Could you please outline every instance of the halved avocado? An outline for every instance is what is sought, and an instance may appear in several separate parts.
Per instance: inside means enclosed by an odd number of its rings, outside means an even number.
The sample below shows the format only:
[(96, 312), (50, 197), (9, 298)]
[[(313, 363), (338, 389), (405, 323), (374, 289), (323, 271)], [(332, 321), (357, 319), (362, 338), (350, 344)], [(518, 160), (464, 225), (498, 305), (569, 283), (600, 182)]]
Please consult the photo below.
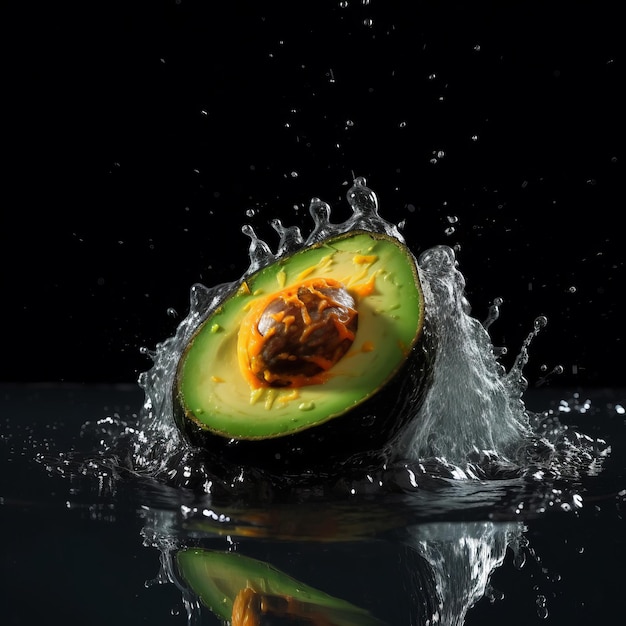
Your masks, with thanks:
[(429, 378), (431, 357), (424, 327), (424, 299), (416, 262), (410, 250), (397, 240), (386, 235), (364, 231), (352, 231), (309, 246), (250, 275), (208, 317), (193, 335), (179, 362), (173, 393), (176, 420), (191, 442), (219, 452), (235, 452), (235, 460), (256, 465), (288, 466), (304, 459), (316, 465), (342, 460), (356, 453), (381, 448), (415, 412)]
[(221, 619), (235, 625), (269, 623), (292, 624), (324, 624), (330, 626), (382, 626), (382, 622), (372, 616), (369, 612), (346, 601), (332, 596), (298, 581), (267, 563), (240, 554), (193, 548), (180, 550), (176, 555), (176, 563), (183, 580), (209, 609)]

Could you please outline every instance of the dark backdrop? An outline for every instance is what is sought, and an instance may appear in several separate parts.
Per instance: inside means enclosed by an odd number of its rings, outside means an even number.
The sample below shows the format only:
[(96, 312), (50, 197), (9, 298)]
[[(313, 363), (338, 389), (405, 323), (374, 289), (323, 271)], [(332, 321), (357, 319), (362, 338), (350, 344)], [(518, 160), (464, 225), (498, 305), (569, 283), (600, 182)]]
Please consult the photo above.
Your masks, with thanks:
[[(482, 319), (494, 297), (504, 298), (501, 318), (491, 329), (494, 342), (515, 355), (538, 314), (550, 322), (534, 343), (526, 372), (532, 385), (558, 364), (565, 371), (550, 384), (623, 385), (623, 280), (624, 141), (618, 130), (624, 114), (622, 26), (616, 10), (600, 3), (438, 3), (371, 0), (272, 2), (143, 1), (19, 6), (6, 22), (14, 36), (3, 98), (9, 105), (1, 234), (3, 350), (0, 381), (132, 382), (151, 362), (139, 351), (169, 337), (187, 311), (190, 287), (197, 281), (209, 285), (237, 278), (247, 266), (247, 240), (240, 228), (247, 221), (274, 246), (278, 237), (267, 224), (275, 216), (310, 231), (307, 205), (317, 195), (334, 206), (334, 222), (348, 216), (345, 192), (354, 175), (364, 176), (379, 196), (383, 216), (395, 222), (406, 220), (405, 235), (416, 254), (437, 243), (456, 245), (474, 314)], [(449, 217), (459, 218), (451, 235)]]

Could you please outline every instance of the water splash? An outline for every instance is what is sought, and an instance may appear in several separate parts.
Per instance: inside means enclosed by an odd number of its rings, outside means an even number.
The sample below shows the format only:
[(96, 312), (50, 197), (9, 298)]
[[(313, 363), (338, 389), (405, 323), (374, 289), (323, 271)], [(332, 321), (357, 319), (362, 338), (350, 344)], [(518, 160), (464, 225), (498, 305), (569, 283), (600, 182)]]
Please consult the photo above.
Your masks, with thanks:
[(457, 267), (454, 251), (446, 246), (437, 246), (423, 253), (418, 261), (424, 277), (427, 319), (437, 338), (437, 346), (433, 380), (423, 406), (409, 428), (395, 444), (409, 459), (417, 459), (427, 456), (441, 457), (454, 464), (461, 465), (468, 459), (477, 455), (499, 454), (506, 458), (513, 458), (519, 447), (530, 434), (530, 429), (521, 399), (523, 388), (520, 366), (506, 375), (494, 354), (490, 339), (484, 326), (469, 314), (470, 306), (464, 295), (465, 279)]
[[(495, 299), (483, 324), (471, 316), (465, 293), (465, 281), (451, 247), (440, 245), (424, 251), (417, 260), (426, 302), (426, 322), (437, 343), (433, 380), (421, 409), (416, 409), (410, 424), (385, 451), (387, 462), (380, 468), (379, 485), (404, 483), (403, 490), (410, 490), (414, 477), (428, 475), (455, 479), (528, 477), (539, 478), (575, 475), (584, 467), (598, 464), (598, 442), (569, 434), (554, 416), (536, 416), (527, 411), (522, 398), (528, 384), (523, 375), (532, 341), (548, 321), (539, 316), (508, 373), (497, 359), (506, 351), (493, 346), (487, 330), (498, 317), (502, 300)], [(257, 236), (251, 224), (241, 228), (250, 239), (248, 268), (239, 280), (209, 287), (197, 283), (191, 287), (189, 313), (180, 323), (174, 336), (144, 352), (153, 359), (153, 366), (138, 377), (145, 399), (135, 426), (115, 430), (109, 441), (99, 433), (103, 448), (97, 463), (162, 480), (169, 485), (189, 487), (206, 492), (236, 493), (248, 480), (259, 481), (254, 469), (230, 468), (230, 475), (216, 476), (204, 457), (203, 451), (188, 446), (174, 421), (172, 392), (178, 361), (196, 329), (246, 277), (282, 257), (324, 239), (358, 229), (386, 234), (406, 243), (397, 226), (380, 217), (377, 196), (359, 176), (346, 194), (352, 213), (344, 223), (331, 223), (331, 206), (315, 197), (308, 208), (313, 222), (312, 232), (305, 238), (297, 226), (286, 227), (277, 219), (270, 223), (280, 238), (275, 252)], [(398, 479), (398, 467), (405, 477)]]

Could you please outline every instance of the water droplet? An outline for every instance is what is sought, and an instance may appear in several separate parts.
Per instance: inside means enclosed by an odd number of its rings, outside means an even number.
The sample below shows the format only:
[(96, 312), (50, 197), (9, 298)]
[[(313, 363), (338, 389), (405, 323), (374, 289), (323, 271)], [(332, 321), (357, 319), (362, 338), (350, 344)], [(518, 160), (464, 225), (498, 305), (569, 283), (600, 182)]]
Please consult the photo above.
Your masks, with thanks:
[(368, 214), (377, 212), (378, 207), (378, 203), (376, 195), (372, 190), (367, 187), (365, 177), (357, 177), (352, 188), (348, 191), (348, 200), (354, 212)]
[(274, 258), (267, 244), (263, 241), (259, 239), (251, 226), (246, 224), (242, 227), (241, 231), (251, 239), (249, 249), (250, 265), (246, 274), (246, 275), (251, 273), (262, 267), (272, 261)]
[(341, 0), (339, 3), (339, 7), (343, 9), (347, 8), (349, 4), (347, 0)]
[(304, 241), (299, 228), (297, 226), (285, 227), (279, 219), (275, 219), (271, 221), (271, 225), (278, 233), (280, 237), (277, 253), (279, 257), (296, 250), (301, 247)]
[(407, 122), (405, 121), (401, 121), (398, 126), (401, 128), (405, 128), (407, 126)]
[(346, 127), (352, 127), (354, 126), (354, 122), (352, 120), (348, 119), (346, 122)]
[(505, 596), (504, 592), (496, 589), (489, 584), (488, 585), (485, 591), (485, 597), (489, 600), (492, 605), (497, 601), (503, 600)]
[(545, 619), (548, 617), (547, 602), (546, 597), (540, 593), (536, 598), (537, 614), (540, 619)]
[[(494, 321), (495, 322), (499, 317), (500, 313), (499, 307), (503, 304), (503, 299), (499, 297), (495, 297), (492, 304), (489, 308), (487, 319), (483, 323), (483, 328), (488, 329)], [(499, 354), (502, 355), (506, 354), (506, 348), (499, 348)]]
[(297, 178), (298, 176), (298, 172), (294, 171), (293, 170), (290, 174), (292, 178)]
[(256, 210), (252, 208), (248, 208), (245, 213), (247, 217), (253, 218), (256, 213)]
[(168, 316), (174, 318), (178, 317), (178, 313), (177, 312), (173, 307), (169, 307), (166, 312)]
[(458, 217), (456, 216), (447, 216), (447, 219), (450, 224), (454, 224), (458, 222)]
[(444, 232), (446, 236), (450, 236), (455, 233), (455, 228), (451, 226), (444, 230)]
[(571, 293), (576, 293), (577, 289), (576, 286), (571, 286), (568, 288), (568, 292)]
[(371, 27), (373, 24), (373, 20), (370, 18), (365, 18), (363, 21), (363, 25), (367, 27)]
[(471, 136), (471, 140), (475, 142), (479, 139), (479, 136), (476, 134), (475, 134)]
[(546, 316), (538, 316), (534, 321), (534, 329), (539, 330), (547, 326), (548, 320)]
[(156, 352), (151, 350), (148, 348), (144, 346), (143, 346), (139, 348), (140, 355), (141, 354), (147, 356), (153, 360), (156, 358)]

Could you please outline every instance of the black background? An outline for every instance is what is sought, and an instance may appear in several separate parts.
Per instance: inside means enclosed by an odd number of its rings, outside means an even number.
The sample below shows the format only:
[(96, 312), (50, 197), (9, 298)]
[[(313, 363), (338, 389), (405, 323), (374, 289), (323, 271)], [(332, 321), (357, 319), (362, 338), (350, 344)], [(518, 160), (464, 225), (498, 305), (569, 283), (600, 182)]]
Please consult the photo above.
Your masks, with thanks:
[[(192, 283), (211, 285), (239, 277), (248, 265), (248, 239), (240, 230), (247, 221), (274, 247), (278, 237), (267, 223), (276, 216), (309, 232), (308, 201), (316, 195), (333, 205), (333, 222), (349, 216), (345, 193), (354, 175), (364, 176), (379, 196), (382, 215), (395, 223), (406, 219), (405, 237), (416, 254), (439, 243), (460, 246), (458, 258), (475, 316), (483, 319), (494, 297), (504, 298), (501, 317), (490, 329), (495, 344), (508, 346), (508, 365), (539, 314), (548, 316), (549, 326), (535, 339), (526, 373), (532, 386), (557, 364), (565, 370), (547, 383), (587, 386), (623, 386), (624, 150), (622, 134), (624, 66), (622, 22), (610, 3), (438, 3), (372, 0), (272, 2), (157, 1), (35, 5), (22, 2), (6, 22), (13, 35), (3, 98), (8, 106), (4, 198), (0, 229), (3, 348), (0, 382), (131, 382), (152, 363), (139, 351), (169, 337), (187, 311)], [(449, 216), (459, 218), (451, 235)]]

